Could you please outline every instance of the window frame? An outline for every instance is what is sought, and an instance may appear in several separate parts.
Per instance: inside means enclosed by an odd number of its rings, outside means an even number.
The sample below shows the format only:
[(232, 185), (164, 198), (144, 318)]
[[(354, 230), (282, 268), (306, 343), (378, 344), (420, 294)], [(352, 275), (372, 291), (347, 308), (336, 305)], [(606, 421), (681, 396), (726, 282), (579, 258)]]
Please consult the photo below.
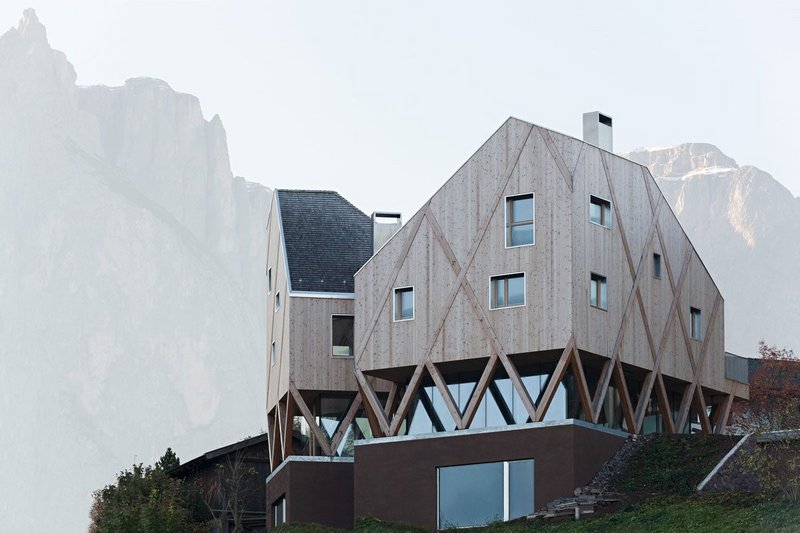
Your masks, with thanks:
[[(690, 312), (689, 316), (690, 320), (689, 329), (690, 338), (695, 341), (702, 342), (702, 309), (694, 307), (690, 307)], [(695, 315), (698, 318), (697, 323), (697, 328), (695, 331)]]
[[(330, 316), (330, 357), (336, 359), (351, 359), (354, 357), (355, 345), (355, 333), (354, 328), (355, 324), (354, 319), (355, 315), (347, 313), (332, 313)], [(333, 318), (343, 318), (348, 317), (353, 318), (353, 352), (349, 355), (335, 355), (333, 352)]]
[(280, 295), (280, 291), (276, 291), (275, 295), (274, 310), (276, 312), (280, 309), (281, 305)]
[[(271, 506), (272, 509), (273, 527), (278, 527), (287, 523), (286, 519), (287, 517), (287, 500), (285, 494), (274, 501)], [(278, 517), (275, 513), (276, 509), (280, 509), (281, 513), (281, 520), (279, 524)]]
[(662, 277), (663, 261), (662, 254), (654, 251), (653, 254), (653, 277), (656, 279), (661, 279)]
[[(404, 322), (414, 320), (416, 315), (416, 304), (415, 287), (412, 285), (406, 286), (394, 287), (392, 293), (393, 307), (392, 314), (393, 322)], [(398, 292), (404, 292), (406, 291), (410, 291), (412, 295), (412, 315), (408, 318), (397, 318), (397, 300)]]
[[(536, 207), (535, 192), (526, 192), (528, 193), (523, 193), (508, 195), (504, 197), (504, 245), (505, 249), (518, 248), (526, 247), (535, 245), (536, 239), (535, 235), (536, 229), (536, 224), (535, 220), (536, 214)], [(532, 219), (529, 221), (532, 226), (532, 243), (515, 245), (510, 244), (511, 228), (515, 225), (521, 225), (528, 224), (528, 222), (516, 223), (510, 222), (509, 211), (509, 200), (521, 197), (531, 196), (532, 206)]]
[[(589, 222), (594, 225), (608, 229), (612, 229), (612, 220), (613, 218), (612, 214), (613, 204), (611, 200), (595, 194), (590, 194), (588, 208), (589, 210), (588, 215)], [(591, 208), (592, 204), (601, 206), (601, 222), (605, 222), (607, 223), (598, 223), (593, 221), (591, 217)], [(603, 208), (603, 203), (608, 204), (608, 220), (606, 222)], [(591, 200), (598, 199), (601, 203), (596, 203)]]
[[(490, 311), (499, 310), (518, 308), (527, 306), (527, 286), (526, 271), (519, 271), (500, 274), (490, 275), (489, 280), (489, 307)], [(506, 279), (521, 276), (523, 280), (523, 304), (508, 305), (496, 307), (493, 306), (496, 300), (493, 287), (495, 279), (505, 278)], [(505, 296), (505, 301), (508, 301), (508, 283), (506, 283)]]
[[(589, 301), (590, 307), (604, 311), (608, 311), (608, 277), (592, 271), (590, 274)], [(598, 287), (596, 297), (596, 305), (592, 303), (593, 292), (592, 289), (592, 283), (598, 280)], [(602, 285), (605, 285), (606, 297), (606, 306), (602, 307), (601, 303), (602, 301)]]

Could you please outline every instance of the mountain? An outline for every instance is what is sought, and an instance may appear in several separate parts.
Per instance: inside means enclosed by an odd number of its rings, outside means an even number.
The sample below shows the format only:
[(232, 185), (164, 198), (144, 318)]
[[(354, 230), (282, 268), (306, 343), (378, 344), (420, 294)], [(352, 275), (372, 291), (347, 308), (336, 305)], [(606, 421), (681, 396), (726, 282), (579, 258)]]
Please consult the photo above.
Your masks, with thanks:
[(756, 356), (759, 340), (800, 351), (800, 201), (769, 174), (753, 166), (739, 166), (736, 161), (711, 144), (690, 143), (677, 146), (634, 150), (625, 156), (642, 164), (647, 165), (717, 284), (725, 300), (727, 350), (741, 355)]
[(92, 491), (114, 480), (115, 472), (141, 461), (149, 464), (171, 445), (183, 459), (262, 431), (264, 397), (265, 229), (272, 191), (231, 175), (225, 131), (218, 116), (206, 121), (196, 97), (175, 92), (164, 81), (142, 78), (128, 80), (123, 87), (76, 87), (76, 73), (64, 55), (49, 46), (45, 28), (28, 9), (17, 26), (0, 37), (0, 372), (0, 506), (5, 531), (86, 531)]

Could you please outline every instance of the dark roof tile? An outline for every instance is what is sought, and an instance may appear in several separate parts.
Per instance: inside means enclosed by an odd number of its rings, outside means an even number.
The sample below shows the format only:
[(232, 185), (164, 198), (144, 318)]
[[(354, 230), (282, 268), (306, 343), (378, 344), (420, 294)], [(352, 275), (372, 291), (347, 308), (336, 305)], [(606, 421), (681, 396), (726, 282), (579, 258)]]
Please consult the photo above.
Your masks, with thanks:
[(372, 222), (370, 217), (358, 209), (334, 191), (278, 190), (277, 195), (288, 262), (292, 291), (354, 293), (354, 274), (372, 256)]

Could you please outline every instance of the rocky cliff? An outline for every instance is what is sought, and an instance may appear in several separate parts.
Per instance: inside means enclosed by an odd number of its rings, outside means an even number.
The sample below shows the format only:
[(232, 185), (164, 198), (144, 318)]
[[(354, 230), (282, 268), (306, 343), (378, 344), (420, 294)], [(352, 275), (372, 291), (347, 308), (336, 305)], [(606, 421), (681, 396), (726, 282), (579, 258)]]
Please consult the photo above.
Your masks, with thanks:
[(800, 350), (800, 201), (769, 174), (752, 166), (739, 166), (736, 161), (711, 144), (690, 143), (677, 146), (635, 150), (626, 156), (649, 167), (660, 187), (717, 284), (725, 300), (727, 350), (743, 355), (757, 356), (758, 342), (762, 339), (769, 343)]
[(92, 491), (114, 480), (113, 473), (139, 461), (150, 462), (171, 445), (183, 459), (259, 432), (264, 424), (264, 301), (265, 224), (272, 192), (231, 174), (225, 132), (219, 117), (205, 121), (197, 98), (175, 92), (163, 81), (141, 78), (127, 81), (124, 87), (78, 87), (74, 69), (63, 54), (50, 48), (44, 27), (28, 9), (17, 27), (0, 37), (0, 363), (0, 501), (4, 529), (19, 531), (85, 531)]

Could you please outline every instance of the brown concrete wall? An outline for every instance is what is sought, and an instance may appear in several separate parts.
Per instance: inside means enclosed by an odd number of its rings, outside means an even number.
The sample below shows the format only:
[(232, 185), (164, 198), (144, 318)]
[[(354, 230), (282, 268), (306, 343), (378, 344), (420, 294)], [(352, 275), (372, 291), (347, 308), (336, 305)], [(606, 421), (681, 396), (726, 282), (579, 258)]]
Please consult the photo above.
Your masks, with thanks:
[(353, 529), (353, 462), (287, 461), (267, 483), (268, 523), (270, 527), (274, 522), (272, 515), (272, 504), (282, 496), (286, 495), (287, 509), (287, 521), (293, 523), (315, 523), (345, 529)]
[(446, 437), (400, 440), (355, 446), (355, 518), (371, 516), (384, 520), (401, 522), (432, 528), (437, 527), (437, 492), (436, 467), (507, 460), (534, 459), (534, 489), (535, 507), (539, 508), (554, 498), (570, 495), (576, 487), (588, 483), (604, 462), (620, 448), (626, 438), (621, 436), (576, 425), (561, 425), (481, 433), (464, 434)]

